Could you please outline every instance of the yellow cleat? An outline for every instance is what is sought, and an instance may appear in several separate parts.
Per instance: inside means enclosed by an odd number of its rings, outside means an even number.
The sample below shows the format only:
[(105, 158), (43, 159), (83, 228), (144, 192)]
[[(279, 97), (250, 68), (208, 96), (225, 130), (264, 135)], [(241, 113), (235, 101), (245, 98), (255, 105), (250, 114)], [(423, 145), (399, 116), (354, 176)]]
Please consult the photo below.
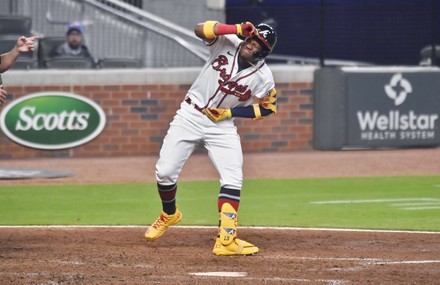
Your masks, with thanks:
[(242, 255), (253, 255), (258, 253), (259, 252), (259, 248), (250, 243), (240, 239), (236, 238), (229, 244), (227, 245), (223, 245), (218, 237), (216, 237), (215, 240), (216, 241), (214, 246), (213, 251), (214, 254), (219, 256)]
[(179, 223), (182, 218), (182, 213), (178, 210), (177, 206), (175, 214), (171, 215), (169, 215), (164, 212), (162, 212), (159, 218), (149, 227), (145, 233), (145, 238), (148, 240), (155, 240), (162, 236), (164, 234), (168, 227), (176, 224)]
[(221, 211), (219, 215), (219, 233), (215, 240), (215, 244), (212, 252), (216, 255), (253, 255), (258, 253), (259, 251), (258, 247), (257, 247), (252, 244), (241, 239), (237, 238), (237, 231), (238, 215), (235, 209), (228, 203), (224, 203), (222, 206)]
[(221, 211), (219, 215), (219, 222), (220, 220), (219, 229), (219, 234), (218, 238), (221, 243), (226, 246), (230, 244), (236, 237), (238, 219), (238, 215), (235, 209), (228, 203), (224, 203), (222, 206)]

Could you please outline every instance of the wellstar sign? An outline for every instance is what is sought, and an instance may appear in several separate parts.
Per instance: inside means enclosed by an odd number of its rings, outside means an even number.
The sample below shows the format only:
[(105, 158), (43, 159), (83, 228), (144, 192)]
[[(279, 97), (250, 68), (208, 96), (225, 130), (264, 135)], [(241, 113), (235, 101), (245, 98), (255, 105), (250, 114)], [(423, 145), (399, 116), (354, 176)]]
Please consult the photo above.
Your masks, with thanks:
[(427, 140), (435, 138), (439, 115), (438, 113), (425, 113), (420, 110), (418, 112), (412, 109), (412, 106), (405, 110), (398, 110), (399, 106), (404, 106), (405, 101), (411, 96), (417, 96), (410, 81), (403, 76), (400, 72), (392, 76), (389, 83), (384, 86), (384, 93), (389, 99), (393, 100), (393, 104), (394, 108), (385, 112), (377, 110), (359, 110), (356, 112), (358, 124), (360, 131), (360, 138), (365, 141), (378, 140)]

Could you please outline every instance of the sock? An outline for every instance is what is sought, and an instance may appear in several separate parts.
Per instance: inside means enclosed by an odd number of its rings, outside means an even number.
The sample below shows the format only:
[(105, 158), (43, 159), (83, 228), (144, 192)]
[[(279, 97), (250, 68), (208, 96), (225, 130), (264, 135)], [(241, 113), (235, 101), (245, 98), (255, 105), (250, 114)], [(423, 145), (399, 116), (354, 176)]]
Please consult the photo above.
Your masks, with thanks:
[(162, 207), (164, 212), (170, 215), (174, 214), (176, 211), (176, 198), (175, 200), (177, 189), (177, 184), (167, 185), (161, 185), (158, 183), (157, 185), (159, 194), (162, 202)]
[(218, 210), (220, 213), (223, 203), (228, 203), (238, 212), (239, 205), (240, 201), (240, 195), (241, 191), (236, 189), (232, 189), (221, 187), (218, 199)]

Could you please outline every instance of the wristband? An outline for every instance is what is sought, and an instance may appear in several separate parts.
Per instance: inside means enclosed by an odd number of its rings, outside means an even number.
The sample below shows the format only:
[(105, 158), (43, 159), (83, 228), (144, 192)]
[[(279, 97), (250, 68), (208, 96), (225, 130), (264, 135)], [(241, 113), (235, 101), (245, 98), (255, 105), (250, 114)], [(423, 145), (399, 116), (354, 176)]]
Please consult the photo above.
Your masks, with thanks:
[(215, 38), (216, 38), (216, 33), (215, 35), (214, 29), (215, 25), (219, 22), (215, 21), (208, 21), (204, 23), (203, 28), (203, 33), (206, 39), (211, 40)]
[(242, 34), (242, 26), (239, 24), (234, 25), (236, 26), (236, 34), (241, 36)]
[(260, 107), (260, 105), (258, 104), (253, 104), (253, 108), (255, 115), (254, 120), (258, 120), (262, 118)]

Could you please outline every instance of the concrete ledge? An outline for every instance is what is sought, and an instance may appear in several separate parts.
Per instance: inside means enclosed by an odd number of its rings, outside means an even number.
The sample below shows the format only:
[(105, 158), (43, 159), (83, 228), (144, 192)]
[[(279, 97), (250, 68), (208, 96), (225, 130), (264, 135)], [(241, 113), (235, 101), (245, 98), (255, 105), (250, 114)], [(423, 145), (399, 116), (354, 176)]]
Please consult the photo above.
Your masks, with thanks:
[(342, 67), (341, 70), (345, 72), (358, 73), (389, 73), (410, 72), (436, 72), (440, 71), (440, 68), (435, 66), (372, 66), (370, 67)]
[[(190, 67), (186, 68), (169, 68), (147, 69), (120, 69), (74, 70), (65, 70), (55, 69), (41, 70), (37, 69), (31, 70), (10, 70), (2, 74), (4, 85), (17, 86), (21, 85), (32, 86), (61, 85), (107, 85), (156, 84), (192, 84), (201, 70), (201, 67)], [(315, 66), (275, 65), (270, 65), (276, 83), (313, 82), (313, 73), (316, 68)]]

